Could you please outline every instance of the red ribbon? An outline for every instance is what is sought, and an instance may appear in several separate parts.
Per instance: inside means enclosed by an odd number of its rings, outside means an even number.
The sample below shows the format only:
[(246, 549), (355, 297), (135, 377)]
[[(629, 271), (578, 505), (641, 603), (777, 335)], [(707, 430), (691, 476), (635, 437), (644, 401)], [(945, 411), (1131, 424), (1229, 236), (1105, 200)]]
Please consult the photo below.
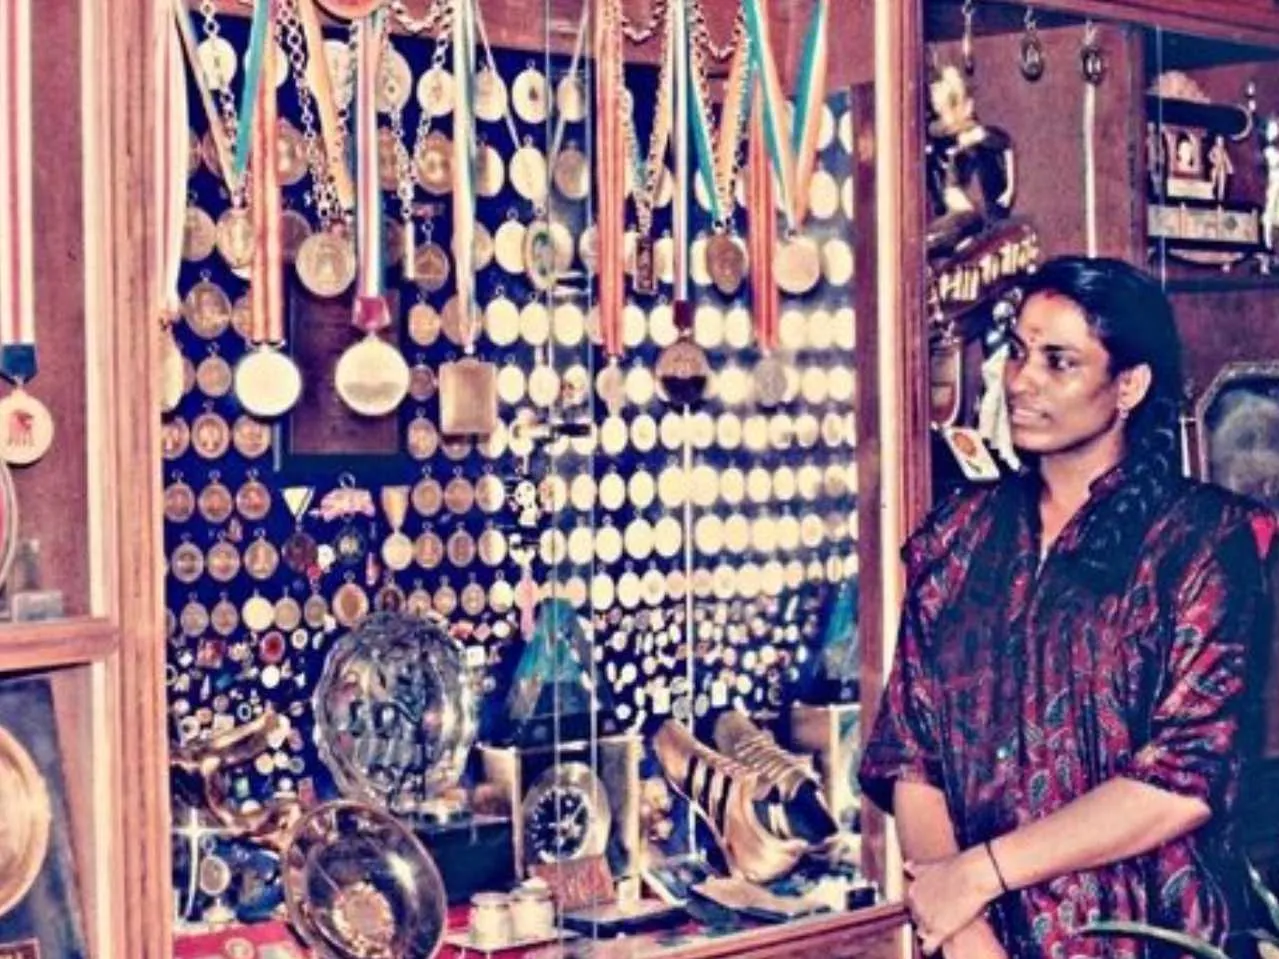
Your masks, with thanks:
[(777, 223), (775, 185), (764, 129), (764, 111), (758, 84), (755, 90), (748, 149), (749, 254), (752, 297), (757, 345), (762, 352), (770, 352), (777, 347), (779, 340), (778, 321), (780, 302), (773, 265), (776, 248)]
[(611, 358), (619, 357), (623, 351), (624, 267), (624, 193), (626, 155), (621, 119), (623, 89), (619, 88), (617, 77), (622, 67), (622, 46), (620, 20), (620, 5), (613, 0), (597, 0), (595, 40), (597, 102), (607, 107), (596, 112), (596, 170), (599, 187), (596, 264), (598, 279), (598, 304), (600, 331), (605, 352)]

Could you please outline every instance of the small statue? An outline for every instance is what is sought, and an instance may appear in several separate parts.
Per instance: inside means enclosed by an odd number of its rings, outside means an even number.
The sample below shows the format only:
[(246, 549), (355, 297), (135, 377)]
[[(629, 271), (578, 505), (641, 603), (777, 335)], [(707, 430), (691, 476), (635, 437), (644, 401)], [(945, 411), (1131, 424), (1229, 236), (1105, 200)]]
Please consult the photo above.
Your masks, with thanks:
[(1279, 118), (1271, 117), (1266, 121), (1263, 131), (1264, 146), (1262, 152), (1267, 174), (1265, 203), (1262, 216), (1263, 244), (1267, 249), (1274, 250), (1274, 231), (1279, 225)]
[(1227, 150), (1223, 136), (1217, 135), (1208, 156), (1211, 182), (1214, 196), (1220, 204), (1224, 201), (1229, 177), (1235, 172)]
[(1015, 189), (1014, 155), (1011, 138), (1000, 128), (982, 124), (977, 118), (974, 104), (960, 70), (952, 65), (941, 68), (930, 84), (930, 103), (933, 117), (929, 125), (926, 164), (932, 218), (927, 228), (926, 241), (930, 256), (948, 253), (995, 222), (1005, 219), (1011, 211)]

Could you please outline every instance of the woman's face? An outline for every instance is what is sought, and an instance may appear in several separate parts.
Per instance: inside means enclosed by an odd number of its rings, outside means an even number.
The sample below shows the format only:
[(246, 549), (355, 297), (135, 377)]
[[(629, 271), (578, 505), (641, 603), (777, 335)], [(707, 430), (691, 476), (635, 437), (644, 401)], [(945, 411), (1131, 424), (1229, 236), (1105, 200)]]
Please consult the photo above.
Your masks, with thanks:
[(1109, 368), (1110, 357), (1078, 305), (1064, 296), (1038, 292), (1026, 301), (1011, 337), (1011, 352), (1005, 371), (1005, 387), (1009, 407), (1013, 442), (1020, 450), (1046, 457), (1094, 447), (1101, 441), (1122, 440), (1123, 425), (1119, 412), (1122, 392), (1121, 377), (1113, 376)]

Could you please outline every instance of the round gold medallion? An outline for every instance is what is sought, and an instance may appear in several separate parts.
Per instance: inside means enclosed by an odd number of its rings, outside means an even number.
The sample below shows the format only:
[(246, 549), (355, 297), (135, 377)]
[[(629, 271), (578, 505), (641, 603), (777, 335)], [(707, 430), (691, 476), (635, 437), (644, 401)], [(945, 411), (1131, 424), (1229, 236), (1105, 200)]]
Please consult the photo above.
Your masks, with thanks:
[(428, 193), (439, 196), (451, 192), (453, 179), (452, 166), (452, 144), (448, 137), (438, 131), (433, 131), (425, 137), (417, 152), (416, 158), (419, 180), (423, 187)]
[(227, 329), (232, 317), (232, 306), (229, 298), (223, 289), (206, 277), (199, 281), (190, 288), (184, 300), (184, 317), (190, 329), (203, 339), (214, 339)]
[(252, 216), (246, 207), (232, 207), (222, 214), (217, 224), (216, 248), (233, 271), (244, 270), (251, 265), (254, 247), (254, 234)]
[(263, 581), (270, 579), (278, 569), (280, 557), (277, 548), (260, 532), (258, 537), (246, 550), (244, 556), (244, 567), (249, 576), (256, 580)]
[(208, 213), (198, 206), (191, 205), (187, 207), (185, 216), (182, 249), (182, 259), (193, 262), (206, 259), (214, 250), (217, 238), (217, 227)]
[(427, 570), (432, 570), (437, 568), (443, 560), (445, 553), (444, 543), (434, 530), (427, 529), (419, 535), (414, 544), (414, 558), (418, 565)]
[(346, 582), (333, 595), (332, 604), (333, 614), (338, 623), (347, 628), (355, 627), (368, 613), (370, 606), (368, 595), (358, 583)]
[(420, 105), (427, 114), (434, 118), (439, 118), (447, 115), (453, 111), (455, 95), (453, 75), (443, 68), (437, 66), (430, 69), (421, 76), (417, 85), (417, 97)]
[(206, 460), (216, 460), (225, 455), (231, 444), (231, 432), (224, 418), (211, 410), (199, 415), (193, 422), (191, 429), (191, 441), (197, 455)]
[(418, 247), (414, 260), (415, 278), (419, 286), (428, 293), (439, 292), (447, 283), (451, 273), (451, 266), (449, 256), (442, 246), (433, 242), (427, 242)]
[(545, 76), (530, 64), (516, 76), (511, 92), (511, 97), (516, 115), (527, 124), (534, 125), (542, 124), (546, 119), (549, 104)]
[(590, 165), (586, 156), (576, 145), (570, 144), (558, 152), (555, 159), (552, 175), (554, 184), (559, 193), (567, 199), (577, 201), (585, 199), (589, 193), (590, 185)]
[(439, 433), (434, 423), (424, 415), (419, 415), (411, 421), (406, 431), (406, 447), (411, 457), (419, 461), (427, 460), (435, 454), (439, 447)]
[(309, 291), (320, 297), (331, 298), (341, 295), (354, 281), (357, 269), (357, 261), (353, 244), (348, 236), (331, 230), (314, 233), (303, 242), (297, 253), (296, 265), (299, 279)]
[(281, 117), (277, 119), (277, 169), (280, 182), (285, 186), (295, 186), (307, 175), (306, 145), (302, 134), (287, 118)]
[(745, 252), (736, 238), (725, 232), (713, 235), (707, 242), (706, 251), (707, 271), (712, 282), (718, 291), (725, 296), (734, 296), (741, 287), (748, 267)]
[(494, 252), (497, 263), (505, 272), (521, 276), (525, 270), (524, 247), (526, 227), (516, 219), (508, 218), (498, 229), (494, 237)]
[(219, 353), (213, 352), (202, 360), (196, 370), (195, 375), (196, 384), (202, 393), (211, 398), (219, 398), (226, 395), (230, 390), (233, 379), (233, 373), (229, 364)]
[(411, 367), (408, 393), (411, 398), (418, 402), (425, 402), (435, 396), (438, 390), (438, 380), (434, 369), (422, 361)]
[(265, 454), (270, 447), (271, 433), (269, 426), (246, 415), (240, 415), (232, 428), (232, 441), (236, 450), (247, 459), (255, 459)]
[(0, 726), (0, 795), (4, 796), (5, 818), (0, 836), (0, 915), (4, 914), (22, 900), (39, 874), (47, 854), (52, 818), (52, 812), (46, 784), (31, 756), (12, 733)]
[(502, 190), (505, 180), (505, 170), (501, 154), (490, 144), (483, 144), (478, 148), (475, 165), (475, 187), (477, 195), (484, 198), (495, 198)]
[(226, 583), (233, 579), (239, 573), (242, 564), (239, 552), (234, 545), (225, 540), (220, 540), (208, 549), (206, 557), (206, 564), (208, 575), (217, 582)]
[(500, 122), (507, 112), (509, 98), (507, 88), (499, 73), (486, 67), (477, 72), (474, 79), (474, 111), (477, 118), (488, 123)]
[(473, 267), (476, 272), (486, 269), (493, 261), (495, 253), (494, 240), (492, 235), (483, 223), (478, 222), (474, 223)]
[(822, 269), (820, 252), (815, 242), (808, 237), (796, 236), (779, 242), (776, 249), (775, 262), (775, 270), (778, 286), (786, 293), (797, 296), (805, 294), (812, 290), (822, 278)]
[(545, 201), (548, 187), (548, 175), (547, 162), (543, 153), (535, 147), (526, 143), (515, 152), (510, 161), (509, 176), (512, 185), (518, 194), (527, 200), (540, 205)]
[(416, 345), (425, 347), (433, 344), (438, 338), (441, 331), (441, 318), (438, 312), (431, 306), (424, 302), (418, 302), (410, 308), (408, 318), (408, 330), (410, 338)]
[(173, 523), (184, 523), (190, 519), (195, 511), (196, 496), (192, 487), (178, 476), (166, 488), (164, 494), (164, 514), (166, 521)]
[(397, 189), (399, 181), (399, 156), (400, 142), (388, 127), (379, 127), (376, 136), (376, 147), (377, 165), (379, 185), (382, 190), (393, 191)]
[(162, 454), (165, 459), (171, 461), (181, 458), (190, 447), (191, 440), (190, 427), (184, 418), (179, 416), (163, 422), (161, 435), (162, 443)]
[(433, 477), (428, 475), (419, 480), (415, 485), (411, 493), (411, 502), (414, 509), (419, 515), (429, 517), (438, 514), (443, 506), (443, 490), (439, 482)]
[(251, 476), (238, 489), (235, 496), (235, 505), (240, 514), (247, 520), (251, 522), (258, 522), (266, 518), (270, 511), (272, 503), (271, 493), (267, 485), (255, 476)]

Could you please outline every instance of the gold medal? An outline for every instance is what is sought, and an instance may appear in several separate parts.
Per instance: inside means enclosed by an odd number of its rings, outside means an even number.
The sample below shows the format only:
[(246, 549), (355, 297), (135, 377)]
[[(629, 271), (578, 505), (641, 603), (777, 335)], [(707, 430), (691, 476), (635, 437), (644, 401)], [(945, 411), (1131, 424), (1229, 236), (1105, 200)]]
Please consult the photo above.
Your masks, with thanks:
[(357, 261), (353, 244), (349, 236), (331, 229), (312, 234), (300, 247), (297, 254), (296, 265), (299, 279), (306, 288), (315, 295), (326, 298), (334, 298), (346, 291), (354, 281), (357, 269)]
[(234, 46), (222, 36), (213, 35), (200, 42), (197, 48), (197, 53), (201, 71), (210, 90), (214, 92), (228, 89), (237, 72), (239, 59)]
[(535, 347), (541, 347), (548, 342), (550, 336), (551, 316), (545, 305), (540, 300), (534, 299), (528, 302), (521, 311), (519, 321), (521, 338), (529, 345)]
[(248, 415), (242, 415), (237, 418), (232, 429), (232, 442), (236, 450), (247, 459), (255, 459), (265, 454), (270, 447), (271, 435), (270, 427)]
[(298, 628), (301, 624), (303, 616), (303, 609), (296, 599), (290, 596), (283, 596), (275, 603), (274, 614), (274, 623), (277, 628), (286, 632), (290, 632)]
[(853, 278), (854, 266), (852, 251), (848, 242), (840, 238), (834, 238), (826, 242), (822, 248), (822, 259), (823, 269), (827, 282), (833, 286), (842, 287), (848, 285)]
[(430, 517), (439, 513), (443, 506), (443, 489), (436, 478), (425, 474), (414, 486), (411, 492), (411, 504), (417, 513), (425, 517)]
[(455, 612), (458, 602), (457, 593), (449, 584), (447, 578), (442, 578), (442, 584), (435, 592), (432, 599), (433, 608), (440, 616), (448, 618)]
[(345, 404), (355, 412), (363, 416), (374, 417), (384, 416), (395, 410), (406, 395), (409, 383), (409, 369), (399, 350), (387, 343), (374, 333), (369, 333), (342, 353), (334, 370), (334, 382), (336, 390)]
[(708, 241), (706, 249), (707, 271), (712, 282), (718, 291), (726, 297), (734, 296), (740, 290), (747, 268), (747, 262), (745, 252), (736, 237), (726, 232), (715, 233)]
[(494, 237), (494, 249), (496, 262), (505, 272), (517, 275), (523, 275), (525, 267), (524, 253), (526, 227), (516, 219), (508, 218), (498, 229)]
[(182, 608), (179, 618), (180, 629), (185, 637), (199, 639), (209, 627), (210, 623), (209, 611), (193, 597)]
[(354, 582), (345, 582), (333, 595), (332, 603), (333, 615), (339, 624), (349, 629), (355, 627), (368, 614), (370, 607), (368, 595), (360, 585)]
[(190, 446), (190, 428), (186, 420), (179, 416), (169, 420), (163, 423), (161, 434), (163, 459), (170, 461), (179, 459), (186, 453)]
[(441, 564), (445, 555), (444, 543), (433, 530), (427, 529), (420, 534), (416, 540), (414, 548), (414, 558), (418, 565), (427, 570), (434, 570)]
[(259, 522), (265, 519), (270, 512), (272, 501), (270, 490), (261, 480), (257, 478), (256, 473), (251, 473), (249, 478), (238, 489), (235, 496), (235, 502), (236, 508), (245, 519), (251, 522)]
[(230, 390), (233, 378), (232, 369), (225, 359), (217, 352), (212, 352), (202, 360), (196, 370), (196, 384), (202, 393), (211, 398), (219, 398), (226, 395)]
[(475, 486), (475, 502), (483, 512), (491, 514), (497, 513), (503, 508), (506, 498), (505, 487), (500, 477), (491, 472), (486, 472), (477, 482)]
[(472, 617), (478, 617), (483, 613), (487, 605), (487, 591), (473, 578), (460, 594), (460, 604), (464, 613)]
[(526, 142), (512, 156), (508, 171), (511, 184), (519, 195), (535, 204), (540, 205), (545, 202), (548, 186), (548, 172), (546, 158), (540, 150)]
[(440, 118), (452, 112), (455, 98), (454, 79), (451, 73), (436, 65), (421, 76), (417, 85), (417, 95), (419, 104), (426, 113), (433, 118)]
[(217, 227), (208, 213), (198, 206), (188, 205), (185, 216), (182, 249), (182, 259), (193, 262), (203, 260), (211, 255), (215, 247), (217, 238)]
[(569, 144), (556, 155), (552, 173), (553, 181), (559, 193), (567, 199), (575, 201), (585, 200), (590, 191), (590, 166), (586, 155), (573, 144)]
[(226, 583), (234, 579), (241, 569), (242, 563), (239, 552), (234, 545), (225, 540), (220, 540), (208, 550), (206, 557), (206, 569), (209, 576), (217, 582)]
[(475, 502), (475, 489), (469, 480), (460, 474), (454, 476), (444, 488), (444, 503), (449, 511), (457, 515), (464, 515), (471, 510)]
[(244, 568), (247, 574), (252, 578), (259, 581), (264, 581), (270, 579), (278, 569), (280, 558), (278, 550), (265, 536), (265, 531), (259, 531), (256, 539), (246, 550), (244, 556)]
[(474, 112), (477, 118), (488, 123), (499, 123), (507, 113), (509, 96), (506, 85), (498, 72), (485, 67), (477, 72), (474, 79)]
[(419, 362), (410, 369), (408, 393), (410, 397), (417, 402), (422, 403), (431, 399), (437, 393), (438, 383), (434, 370), (423, 362)]
[(186, 585), (194, 584), (203, 574), (205, 567), (205, 561), (203, 553), (193, 543), (184, 540), (171, 554), (169, 564), (171, 572), (175, 579)]
[(441, 326), (443, 334), (448, 341), (456, 346), (463, 347), (471, 341), (474, 333), (472, 325), (467, 322), (469, 318), (464, 316), (460, 308), (460, 302), (456, 296), (451, 296), (446, 302), (441, 312)]
[(428, 293), (439, 292), (447, 283), (451, 273), (450, 258), (442, 246), (430, 240), (418, 247), (414, 260), (416, 282)]
[(466, 451), (470, 449), (469, 435), (487, 435), (496, 427), (498, 399), (496, 370), (493, 364), (470, 356), (465, 356), (458, 360), (445, 363), (440, 370), (440, 414), (442, 430), (447, 434), (463, 438)]
[(524, 397), (527, 383), (525, 374), (520, 366), (512, 362), (507, 362), (497, 374), (496, 387), (499, 399), (505, 404), (513, 406), (519, 403)]
[(453, 567), (463, 569), (469, 566), (474, 560), (476, 551), (475, 541), (465, 529), (457, 529), (449, 538), (446, 544), (446, 555)]
[(786, 293), (796, 296), (804, 295), (813, 289), (821, 279), (821, 258), (819, 250), (815, 242), (806, 236), (796, 236), (780, 241), (777, 245), (774, 264), (778, 286)]
[(838, 183), (832, 175), (824, 169), (819, 168), (814, 173), (810, 181), (810, 211), (815, 218), (823, 220), (831, 218), (838, 212), (840, 200)]
[(484, 318), (484, 328), (489, 339), (495, 346), (508, 347), (519, 339), (519, 324), (520, 312), (513, 300), (506, 296), (499, 287), (493, 300), (485, 307)]
[(410, 338), (414, 344), (424, 347), (432, 345), (438, 338), (441, 331), (442, 321), (438, 312), (431, 306), (424, 302), (418, 302), (410, 308), (408, 316), (408, 330)]
[(398, 572), (407, 569), (413, 561), (414, 555), (414, 541), (401, 531), (397, 530), (384, 540), (381, 549), (381, 557), (384, 564), (390, 569)]
[(475, 170), (475, 187), (477, 195), (484, 198), (495, 198), (501, 191), (505, 182), (505, 169), (501, 155), (495, 148), (488, 144), (482, 144), (477, 151)]
[(229, 488), (220, 479), (220, 474), (214, 470), (210, 475), (210, 481), (201, 491), (197, 501), (200, 514), (209, 524), (218, 525), (230, 518), (234, 509), (234, 499)]
[(406, 447), (410, 456), (416, 460), (423, 461), (428, 459), (435, 455), (439, 447), (439, 433), (434, 423), (426, 417), (424, 413), (420, 413), (411, 421), (406, 430)]
[(405, 107), (412, 92), (412, 74), (408, 59), (388, 43), (384, 46), (380, 59), (375, 94), (376, 110), (382, 113), (396, 113)]
[(198, 415), (191, 425), (191, 441), (197, 455), (206, 460), (217, 460), (226, 454), (231, 444), (231, 432), (225, 419), (211, 410)]
[(164, 494), (164, 516), (167, 521), (173, 523), (186, 523), (195, 512), (195, 493), (190, 485), (178, 476), (166, 488)]
[(477, 273), (487, 268), (493, 261), (495, 252), (493, 236), (482, 223), (476, 222), (474, 226), (473, 261), (473, 268)]
[(247, 342), (250, 338), (252, 321), (251, 304), (249, 295), (245, 294), (236, 300), (230, 312), (230, 324), (237, 335)]
[(543, 292), (550, 290), (556, 284), (557, 276), (555, 252), (549, 224), (544, 220), (538, 220), (529, 225), (525, 233), (523, 257), (526, 276), (534, 289)]
[(785, 364), (774, 355), (767, 355), (760, 359), (754, 370), (754, 379), (756, 400), (763, 408), (776, 406), (784, 401), (787, 385)]
[(545, 76), (529, 64), (516, 78), (512, 86), (511, 97), (516, 115), (527, 124), (536, 126), (545, 122), (548, 109), (548, 99)]
[(439, 196), (451, 193), (453, 180), (452, 165), (452, 145), (448, 137), (438, 131), (432, 131), (423, 141), (417, 153), (416, 159), (419, 181), (428, 193)]
[(306, 142), (302, 134), (287, 118), (281, 117), (277, 119), (277, 169), (280, 182), (283, 186), (293, 186), (299, 183), (307, 174)]
[(556, 106), (562, 119), (571, 123), (581, 122), (585, 119), (587, 110), (587, 95), (581, 74), (574, 72), (563, 77), (557, 85), (556, 94)]
[(223, 213), (218, 222), (216, 232), (216, 248), (233, 271), (247, 270), (252, 262), (254, 246), (254, 235), (252, 217), (246, 207), (232, 207)]
[(382, 190), (389, 191), (396, 191), (399, 181), (399, 163), (398, 154), (400, 143), (393, 131), (386, 127), (379, 127), (376, 136), (376, 147), (377, 165), (379, 185)]
[(281, 416), (294, 406), (301, 396), (302, 384), (300, 371), (292, 358), (272, 346), (260, 345), (247, 352), (235, 366), (233, 382), (236, 397), (243, 408), (256, 416), (271, 418)]
[(223, 333), (231, 322), (232, 307), (226, 292), (206, 276), (192, 286), (184, 300), (184, 317), (189, 328), (203, 339), (214, 339)]

